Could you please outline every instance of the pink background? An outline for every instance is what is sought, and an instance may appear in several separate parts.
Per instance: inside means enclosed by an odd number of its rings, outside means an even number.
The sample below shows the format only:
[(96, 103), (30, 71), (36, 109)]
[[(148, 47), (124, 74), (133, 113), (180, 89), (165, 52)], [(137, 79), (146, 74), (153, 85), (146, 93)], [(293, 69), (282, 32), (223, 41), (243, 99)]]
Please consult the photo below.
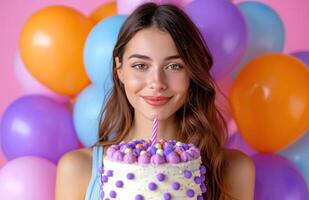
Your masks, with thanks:
[[(38, 10), (47, 6), (60, 4), (74, 7), (87, 15), (97, 7), (105, 2), (110, 1), (111, 0), (43, 0), (1, 0), (0, 7), (0, 70), (0, 92), (1, 96), (0, 101), (0, 119), (8, 105), (17, 98), (25, 94), (15, 77), (14, 70), (14, 64), (18, 46), (19, 31), (29, 16)], [(307, 20), (309, 19), (309, 0), (257, 0), (270, 6), (277, 11), (284, 23), (286, 31), (286, 39), (284, 51), (285, 53), (289, 53), (293, 51), (304, 50), (309, 51), (309, 24)], [(234, 0), (235, 4), (244, 0)]]

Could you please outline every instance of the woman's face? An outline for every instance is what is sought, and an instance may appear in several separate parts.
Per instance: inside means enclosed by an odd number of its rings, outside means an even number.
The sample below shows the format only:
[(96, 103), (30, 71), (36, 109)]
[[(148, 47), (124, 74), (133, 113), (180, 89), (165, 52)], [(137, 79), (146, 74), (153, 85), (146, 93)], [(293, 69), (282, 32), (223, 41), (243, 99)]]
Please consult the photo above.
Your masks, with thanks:
[(175, 44), (169, 33), (161, 31), (155, 27), (151, 27), (137, 32), (134, 36), (128, 43), (125, 48), (122, 63), (120, 63), (118, 58), (115, 59), (116, 64), (119, 69), (117, 70), (118, 76), (124, 85), (125, 90), (128, 100), (135, 110), (135, 114), (140, 114), (151, 120), (156, 116), (157, 116), (159, 120), (164, 120), (170, 117), (182, 106), (186, 99), (188, 91), (190, 79), (187, 71), (184, 66), (185, 64), (178, 54)]

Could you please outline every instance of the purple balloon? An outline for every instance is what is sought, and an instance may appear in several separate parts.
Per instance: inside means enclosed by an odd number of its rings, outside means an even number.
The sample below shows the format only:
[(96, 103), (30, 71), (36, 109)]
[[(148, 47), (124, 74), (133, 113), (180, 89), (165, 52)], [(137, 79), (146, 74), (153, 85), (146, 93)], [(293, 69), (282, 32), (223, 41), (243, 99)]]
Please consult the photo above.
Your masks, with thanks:
[(9, 160), (23, 156), (39, 156), (47, 159), (55, 163), (56, 163), (63, 154), (69, 151), (79, 148), (79, 143), (73, 125), (72, 115), (68, 109), (66, 108), (64, 104), (60, 104), (49, 97), (41, 95), (29, 95), (20, 98), (13, 102), (7, 109), (4, 114), (2, 119), (0, 133), (3, 152)]
[(295, 52), (291, 54), (293, 56), (299, 59), (304, 62), (307, 66), (308, 68), (309, 66), (309, 51), (298, 51), (300, 52)]
[(237, 149), (241, 151), (249, 156), (251, 156), (257, 153), (251, 146), (247, 143), (246, 142), (240, 134), (241, 133), (234, 133), (229, 139), (226, 145), (227, 148), (232, 149)]
[(245, 20), (239, 9), (232, 3), (226, 0), (195, 0), (185, 6), (185, 10), (200, 30), (214, 58), (214, 65), (211, 71), (215, 78), (217, 78), (233, 70), (240, 61), (246, 50), (248, 41), (248, 32)]
[(274, 154), (257, 154), (251, 157), (255, 164), (256, 171), (255, 192), (255, 200), (292, 200), (308, 200), (308, 193), (304, 179), (296, 167), (288, 160), (278, 155)]

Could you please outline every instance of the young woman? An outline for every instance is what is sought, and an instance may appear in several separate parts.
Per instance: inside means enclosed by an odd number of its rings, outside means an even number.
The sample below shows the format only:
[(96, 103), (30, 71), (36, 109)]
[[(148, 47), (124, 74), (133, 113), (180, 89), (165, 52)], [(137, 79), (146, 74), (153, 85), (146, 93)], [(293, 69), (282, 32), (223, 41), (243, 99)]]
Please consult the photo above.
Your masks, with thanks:
[[(203, 198), (208, 200), (227, 199), (249, 200), (254, 198), (254, 166), (250, 158), (237, 151), (224, 149), (226, 137), (226, 128), (224, 120), (215, 105), (215, 98), (216, 94), (213, 80), (210, 74), (210, 70), (213, 62), (211, 55), (197, 28), (185, 13), (174, 5), (157, 5), (150, 2), (139, 7), (130, 15), (121, 28), (113, 53), (113, 77), (114, 85), (102, 113), (99, 129), (99, 140), (94, 147), (82, 149), (65, 154), (58, 163), (56, 194), (56, 200), (99, 199), (99, 178), (96, 177), (97, 163), (102, 160), (102, 153), (97, 154), (97, 149), (119, 143), (123, 140), (127, 142), (134, 139), (149, 139), (151, 135), (153, 118), (158, 117), (159, 125), (158, 138), (172, 139), (187, 143), (192, 143), (200, 148), (203, 163), (207, 168), (206, 184), (207, 190)], [(108, 136), (115, 133), (113, 138)]]

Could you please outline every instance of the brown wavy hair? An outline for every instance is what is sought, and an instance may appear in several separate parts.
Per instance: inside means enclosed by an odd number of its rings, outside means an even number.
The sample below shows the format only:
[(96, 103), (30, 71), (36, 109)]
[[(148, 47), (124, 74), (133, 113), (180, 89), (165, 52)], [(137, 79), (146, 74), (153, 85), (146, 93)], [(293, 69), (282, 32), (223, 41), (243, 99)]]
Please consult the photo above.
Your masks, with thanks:
[[(117, 75), (117, 70), (114, 58), (119, 57), (121, 64), (126, 45), (135, 34), (139, 31), (146, 28), (155, 27), (170, 34), (173, 39), (180, 56), (185, 63), (190, 77), (190, 85), (187, 100), (181, 108), (176, 111), (176, 122), (179, 128), (177, 139), (182, 142), (195, 144), (200, 149), (203, 163), (207, 169), (207, 174), (205, 182), (207, 188), (207, 192), (203, 194), (204, 199), (210, 199), (212, 200), (222, 198), (222, 194), (226, 192), (223, 178), (225, 163), (223, 156), (223, 147), (226, 141), (227, 135), (226, 123), (222, 115), (215, 105), (215, 95), (216, 97), (215, 83), (210, 75), (210, 71), (213, 61), (211, 54), (201, 34), (198, 29), (184, 11), (177, 7), (169, 4), (159, 5), (152, 3), (147, 3), (140, 6), (129, 16), (121, 27), (115, 47), (113, 51), (113, 63), (112, 74), (114, 84), (103, 107), (100, 115), (99, 132), (99, 139), (96, 145), (102, 145), (107, 147), (113, 144), (118, 144), (125, 138), (132, 126), (134, 115), (134, 109), (130, 104), (125, 93), (124, 88)], [(114, 138), (110, 138), (111, 134), (114, 134)]]

